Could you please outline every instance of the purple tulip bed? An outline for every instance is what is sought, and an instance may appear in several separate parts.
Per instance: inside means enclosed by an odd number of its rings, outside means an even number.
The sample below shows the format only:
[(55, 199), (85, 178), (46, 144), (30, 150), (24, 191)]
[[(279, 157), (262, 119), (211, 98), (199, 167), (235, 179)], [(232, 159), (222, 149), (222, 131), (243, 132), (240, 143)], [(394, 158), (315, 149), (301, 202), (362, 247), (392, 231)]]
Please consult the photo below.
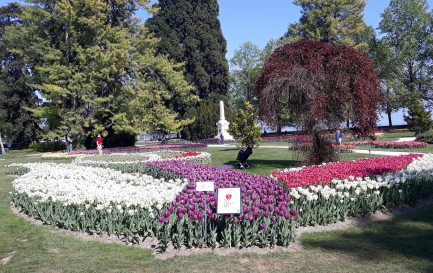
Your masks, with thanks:
[[(290, 198), (284, 189), (268, 177), (253, 175), (237, 171), (221, 169), (212, 166), (200, 165), (178, 161), (160, 161), (145, 163), (148, 166), (166, 173), (168, 171), (188, 179), (189, 183), (166, 208), (159, 217), (159, 225), (157, 229), (157, 235), (162, 250), (166, 249), (170, 243), (178, 249), (184, 246), (189, 248), (196, 247), (243, 247), (257, 246), (261, 247), (286, 246), (294, 240), (297, 216), (295, 211), (290, 205)], [(215, 189), (227, 187), (240, 187), (242, 208), (240, 215), (216, 215), (217, 201), (215, 192), (204, 193), (194, 190), (198, 181), (214, 181)], [(205, 222), (205, 213), (208, 217)]]

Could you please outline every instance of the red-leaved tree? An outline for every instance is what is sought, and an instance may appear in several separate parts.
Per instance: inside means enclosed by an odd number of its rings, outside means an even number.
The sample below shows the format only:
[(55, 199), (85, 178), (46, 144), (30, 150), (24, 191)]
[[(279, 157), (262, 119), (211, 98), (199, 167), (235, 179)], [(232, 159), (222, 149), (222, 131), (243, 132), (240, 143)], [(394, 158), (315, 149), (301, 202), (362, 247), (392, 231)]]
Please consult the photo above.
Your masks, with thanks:
[(293, 123), (303, 127), (310, 132), (318, 131), (324, 128), (338, 128), (339, 124), (346, 120), (351, 120), (352, 124), (360, 135), (367, 136), (371, 134), (376, 126), (378, 115), (377, 110), (381, 95), (378, 85), (378, 80), (373, 63), (367, 56), (351, 47), (316, 41), (299, 41), (278, 48), (266, 61), (262, 72), (256, 84), (256, 90), (259, 101), (259, 113), (266, 123), (277, 126), (279, 113), (284, 110), (289, 110)]
[(378, 105), (381, 95), (378, 84), (378, 80), (373, 63), (367, 56), (351, 47), (316, 41), (299, 41), (279, 47), (266, 61), (262, 72), (256, 84), (256, 90), (259, 103), (259, 114), (266, 123), (276, 127), (279, 123), (279, 116), (282, 111), (289, 112), (292, 123), (302, 127), (312, 134), (314, 144), (320, 143), (319, 134), (322, 129), (336, 129), (343, 121), (350, 120), (357, 133), (362, 136), (372, 135), (378, 118)]

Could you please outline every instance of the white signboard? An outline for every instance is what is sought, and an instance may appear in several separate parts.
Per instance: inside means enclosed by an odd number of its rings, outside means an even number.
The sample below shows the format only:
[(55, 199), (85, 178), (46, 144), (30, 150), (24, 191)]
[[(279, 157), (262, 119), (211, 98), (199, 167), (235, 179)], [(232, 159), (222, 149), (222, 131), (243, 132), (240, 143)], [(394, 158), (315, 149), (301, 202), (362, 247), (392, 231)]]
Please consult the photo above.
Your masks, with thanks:
[(214, 191), (214, 182), (212, 181), (204, 181), (202, 182), (196, 182), (196, 191), (203, 192)]
[(240, 188), (220, 188), (218, 189), (217, 190), (217, 214), (240, 214), (241, 212), (241, 205)]

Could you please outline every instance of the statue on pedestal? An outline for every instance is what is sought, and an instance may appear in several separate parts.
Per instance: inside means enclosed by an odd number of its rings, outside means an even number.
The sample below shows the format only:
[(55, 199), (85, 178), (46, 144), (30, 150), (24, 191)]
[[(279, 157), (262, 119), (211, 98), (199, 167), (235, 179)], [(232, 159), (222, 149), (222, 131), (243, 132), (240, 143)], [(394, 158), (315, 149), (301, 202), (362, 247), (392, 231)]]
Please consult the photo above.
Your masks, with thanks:
[(224, 102), (222, 101), (219, 102), (220, 108), (220, 120), (216, 123), (218, 132), (218, 135), (214, 137), (220, 139), (221, 143), (224, 144), (224, 141), (227, 140), (234, 140), (234, 138), (230, 135), (228, 131), (230, 122), (229, 122), (225, 119), (224, 106)]

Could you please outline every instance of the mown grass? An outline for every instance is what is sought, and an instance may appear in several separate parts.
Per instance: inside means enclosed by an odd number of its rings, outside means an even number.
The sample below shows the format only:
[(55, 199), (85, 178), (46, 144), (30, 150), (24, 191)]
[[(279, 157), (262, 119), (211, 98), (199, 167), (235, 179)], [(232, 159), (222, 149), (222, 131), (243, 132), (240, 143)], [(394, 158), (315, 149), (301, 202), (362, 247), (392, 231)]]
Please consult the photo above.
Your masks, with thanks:
[[(248, 162), (252, 167), (246, 170), (251, 174), (270, 175), (273, 170), (277, 169), (290, 168), (300, 166), (301, 155), (287, 149), (279, 148), (268, 148), (260, 147), (253, 150), (253, 154), (249, 157)], [(240, 150), (236, 148), (220, 147), (208, 147), (207, 150), (212, 156), (212, 165), (229, 165), (233, 166), (236, 162), (237, 155)], [(344, 153), (339, 155), (341, 160), (351, 160), (369, 157), (374, 157), (375, 155), (349, 153)]]
[[(307, 234), (301, 239), (306, 248), (298, 252), (276, 252), (265, 255), (250, 254), (219, 256), (212, 254), (201, 254), (164, 260), (155, 259), (150, 251), (135, 247), (84, 240), (65, 234), (51, 226), (37, 226), (12, 213), (9, 207), (10, 200), (9, 195), (13, 178), (5, 175), (6, 165), (15, 162), (32, 162), (40, 159), (27, 157), (28, 152), (13, 152), (0, 162), (0, 260), (15, 253), (9, 263), (3, 266), (0, 261), (0, 272), (210, 272), (371, 272), (433, 272), (433, 206), (427, 207), (412, 215), (399, 217), (394, 220), (341, 231)], [(274, 159), (277, 151), (259, 150), (255, 154), (265, 160), (267, 155)], [(225, 152), (221, 151), (214, 156), (224, 162)], [(237, 152), (229, 151), (228, 157)], [(283, 156), (282, 150), (279, 156)]]
[(382, 137), (377, 140), (390, 141), (394, 141), (400, 139), (398, 138), (409, 137), (414, 137), (415, 135), (415, 133), (413, 132), (400, 132), (396, 133), (384, 133), (383, 137)]

